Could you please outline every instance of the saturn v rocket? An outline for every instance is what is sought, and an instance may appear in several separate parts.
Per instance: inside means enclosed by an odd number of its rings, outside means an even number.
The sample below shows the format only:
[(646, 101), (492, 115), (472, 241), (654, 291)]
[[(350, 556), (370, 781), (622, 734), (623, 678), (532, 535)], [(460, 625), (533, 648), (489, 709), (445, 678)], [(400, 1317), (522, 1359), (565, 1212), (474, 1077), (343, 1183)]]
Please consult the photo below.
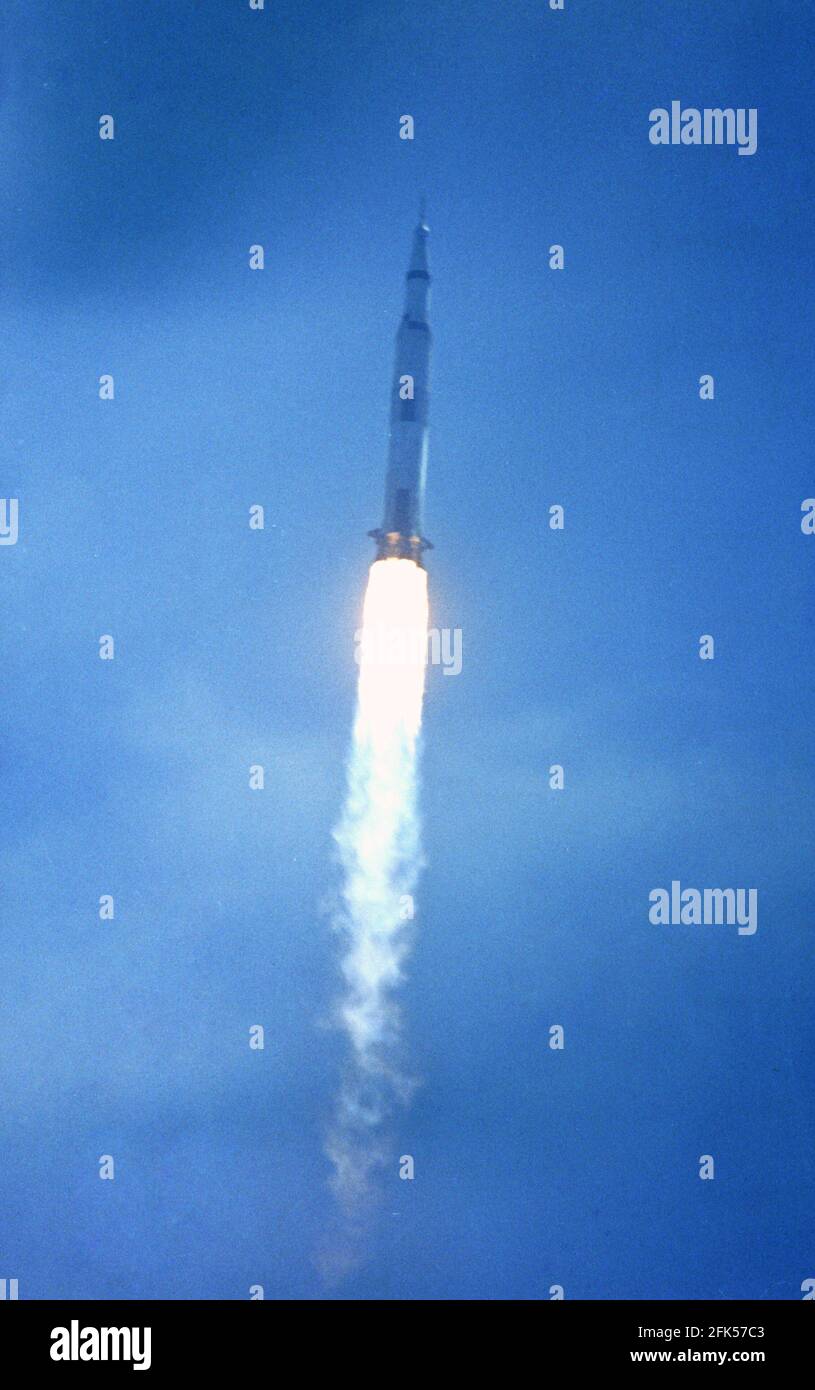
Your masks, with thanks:
[(428, 268), (427, 245), (429, 230), (422, 210), (413, 238), (412, 252), (406, 278), (405, 309), (397, 332), (393, 380), (391, 392), (389, 449), (383, 520), (379, 528), (368, 533), (378, 542), (377, 559), (408, 558), (423, 568), (422, 553), (432, 545), (423, 534), (423, 510), (428, 451), (429, 379), (431, 333), (428, 317), (431, 279)]

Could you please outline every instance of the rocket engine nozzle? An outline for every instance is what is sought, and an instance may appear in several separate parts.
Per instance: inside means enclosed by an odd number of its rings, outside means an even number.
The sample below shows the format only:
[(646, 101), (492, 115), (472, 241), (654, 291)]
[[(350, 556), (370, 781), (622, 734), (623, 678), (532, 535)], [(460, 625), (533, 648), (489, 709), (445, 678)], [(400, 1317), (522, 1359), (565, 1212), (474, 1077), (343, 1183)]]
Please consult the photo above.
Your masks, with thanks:
[(416, 535), (404, 535), (397, 531), (385, 532), (380, 528), (367, 532), (378, 544), (376, 560), (392, 558), (409, 559), (414, 561), (420, 568), (424, 568), (422, 554), (425, 550), (432, 549), (433, 545), (427, 538)]

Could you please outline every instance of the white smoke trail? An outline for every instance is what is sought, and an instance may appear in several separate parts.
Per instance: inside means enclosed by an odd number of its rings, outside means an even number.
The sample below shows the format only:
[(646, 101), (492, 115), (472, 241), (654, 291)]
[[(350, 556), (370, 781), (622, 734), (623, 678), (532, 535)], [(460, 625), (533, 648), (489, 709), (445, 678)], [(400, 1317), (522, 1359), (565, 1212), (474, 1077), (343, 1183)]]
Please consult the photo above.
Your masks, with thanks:
[(399, 1011), (393, 994), (402, 980), (402, 965), (408, 948), (413, 891), (421, 864), (416, 798), (417, 745), (421, 722), (428, 621), (426, 572), (409, 560), (393, 558), (372, 564), (364, 606), (357, 705), (344, 810), (335, 834), (343, 869), (342, 907), (333, 924), (343, 939), (342, 972), (346, 988), (338, 1004), (338, 1020), (348, 1038), (350, 1054), (326, 1148), (333, 1165), (332, 1187), (348, 1215), (356, 1215), (375, 1193), (375, 1174), (388, 1160), (384, 1125), (393, 1099), (407, 1100), (413, 1085), (398, 1069)]

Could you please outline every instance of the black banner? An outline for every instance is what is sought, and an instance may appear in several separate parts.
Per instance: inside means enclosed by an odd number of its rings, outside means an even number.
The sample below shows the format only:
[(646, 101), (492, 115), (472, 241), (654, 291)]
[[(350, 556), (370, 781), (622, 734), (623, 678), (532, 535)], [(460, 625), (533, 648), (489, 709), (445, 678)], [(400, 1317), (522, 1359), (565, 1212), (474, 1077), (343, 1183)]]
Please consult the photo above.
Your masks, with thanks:
[(157, 1374), (184, 1372), (210, 1376), (295, 1358), (303, 1371), (328, 1357), (343, 1358), (350, 1332), (365, 1318), (366, 1335), (399, 1338), (399, 1371), (428, 1371), (426, 1334), (441, 1340), (463, 1368), (472, 1354), (495, 1353), (531, 1356), (540, 1371), (551, 1358), (580, 1371), (645, 1372), (660, 1366), (764, 1367), (776, 1374), (807, 1363), (812, 1337), (812, 1311), (796, 1302), (580, 1302), (440, 1302), (380, 1303), (373, 1314), (364, 1302), (285, 1302), (244, 1304), (234, 1302), (8, 1302), (0, 1311), (0, 1330), (7, 1365), (12, 1359), (30, 1373), (93, 1376), (96, 1371)]

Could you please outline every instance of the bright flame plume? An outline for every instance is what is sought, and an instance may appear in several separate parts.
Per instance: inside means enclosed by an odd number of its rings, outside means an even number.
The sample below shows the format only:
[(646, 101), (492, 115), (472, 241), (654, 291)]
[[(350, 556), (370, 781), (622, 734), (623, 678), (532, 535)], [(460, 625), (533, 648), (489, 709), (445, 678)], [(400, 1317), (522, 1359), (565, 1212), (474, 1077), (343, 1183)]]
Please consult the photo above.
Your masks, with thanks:
[(350, 1055), (326, 1149), (334, 1167), (332, 1186), (347, 1212), (354, 1213), (373, 1193), (373, 1173), (388, 1160), (383, 1126), (393, 1099), (407, 1100), (412, 1087), (398, 1068), (399, 1011), (393, 995), (401, 981), (413, 911), (412, 895), (421, 865), (416, 798), (417, 743), (420, 730), (427, 646), (428, 608), (426, 572), (411, 560), (390, 558), (371, 565), (363, 612), (357, 706), (344, 811), (335, 833), (343, 869), (342, 907), (334, 923), (343, 940), (342, 972), (346, 986), (338, 1005), (339, 1021), (349, 1040)]

